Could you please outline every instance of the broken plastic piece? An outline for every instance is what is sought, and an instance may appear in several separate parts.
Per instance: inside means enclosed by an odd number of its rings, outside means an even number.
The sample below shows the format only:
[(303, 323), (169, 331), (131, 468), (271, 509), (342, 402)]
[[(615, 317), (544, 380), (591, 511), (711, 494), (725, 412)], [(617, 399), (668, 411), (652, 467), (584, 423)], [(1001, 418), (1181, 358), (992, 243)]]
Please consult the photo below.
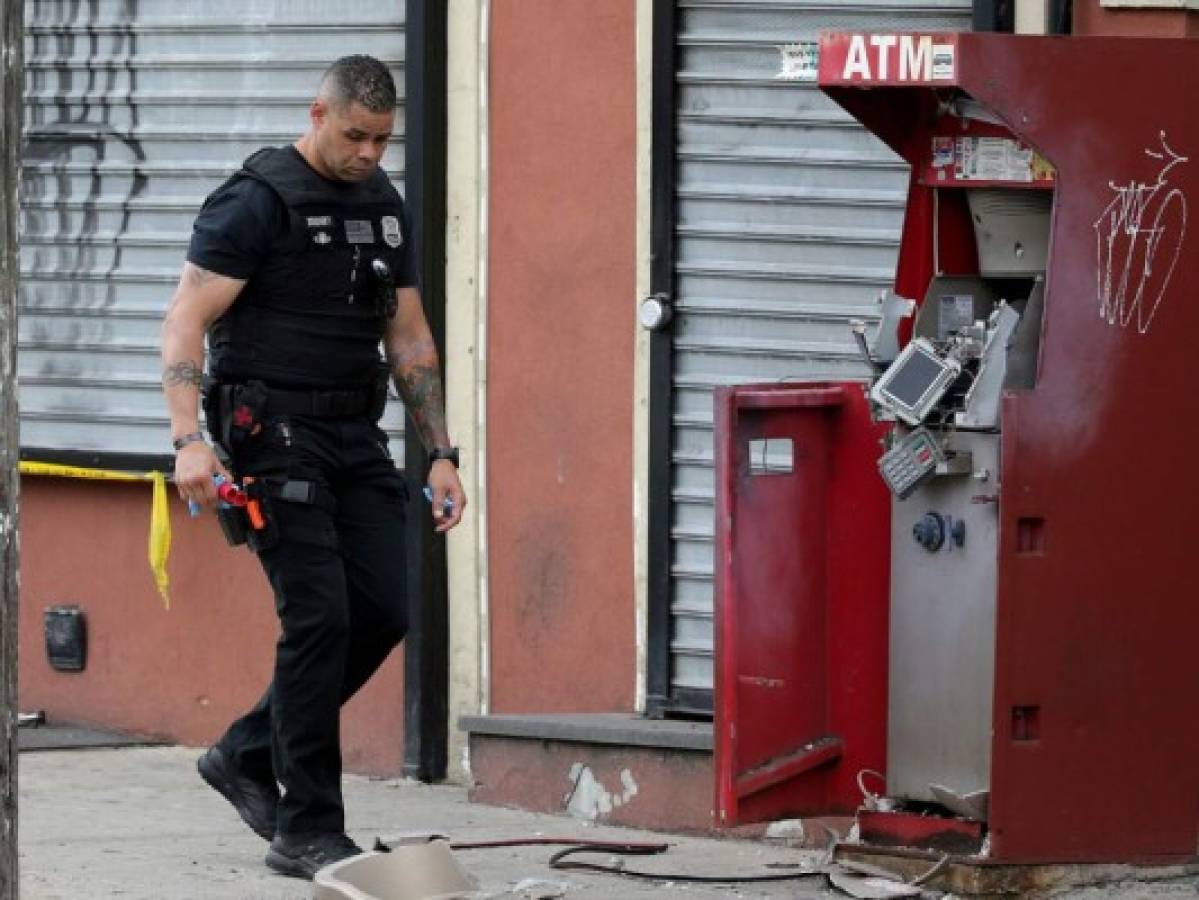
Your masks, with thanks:
[(916, 308), (915, 300), (901, 297), (890, 291), (883, 291), (880, 295), (881, 316), (878, 329), (870, 346), (870, 354), (877, 363), (885, 367), (895, 360), (900, 353), (899, 328), (901, 321), (912, 316)]
[(516, 884), (511, 890), (503, 895), (525, 898), (529, 900), (553, 900), (557, 898), (565, 897), (570, 888), (569, 884), (565, 882), (555, 882), (534, 878), (526, 878)]
[(431, 897), (440, 900), (465, 900), (476, 888), (456, 862), (447, 843), (441, 840), (426, 843), (401, 846), (389, 853), (368, 852), (333, 864), (318, 871), (314, 879), (313, 900), (426, 900)]
[(828, 877), (833, 886), (851, 896), (865, 900), (884, 900), (895, 897), (920, 897), (922, 892), (920, 888), (879, 877), (865, 877), (844, 872), (830, 871)]
[(375, 846), (371, 849), (382, 852), (388, 852), (402, 846), (426, 844), (435, 841), (449, 841), (449, 835), (436, 831), (404, 831), (376, 837)]
[(982, 822), (987, 822), (989, 802), (989, 790), (980, 790), (963, 794), (939, 784), (930, 784), (929, 788), (936, 801), (955, 814), (964, 818)]

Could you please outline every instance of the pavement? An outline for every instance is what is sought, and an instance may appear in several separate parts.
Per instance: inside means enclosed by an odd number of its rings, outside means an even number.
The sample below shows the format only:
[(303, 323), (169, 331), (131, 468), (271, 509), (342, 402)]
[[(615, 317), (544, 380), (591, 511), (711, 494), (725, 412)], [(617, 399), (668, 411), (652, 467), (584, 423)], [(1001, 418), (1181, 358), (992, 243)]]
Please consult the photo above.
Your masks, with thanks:
[[(113, 897), (134, 900), (297, 900), (313, 896), (310, 884), (274, 874), (262, 863), (267, 844), (245, 827), (227, 802), (202, 782), (194, 769), (199, 750), (176, 747), (87, 749), (21, 753), (19, 760), (18, 844), (22, 900), (89, 900)], [(661, 856), (628, 860), (628, 867), (660, 872), (779, 875), (817, 862), (817, 853), (751, 842), (657, 835), (629, 829), (591, 825), (575, 819), (471, 804), (463, 787), (346, 776), (344, 786), (348, 832), (362, 846), (404, 832), (438, 831), (459, 842), (541, 836), (628, 841), (670, 841), (671, 849)], [(831, 898), (821, 877), (744, 887), (682, 885), (669, 881), (635, 881), (627, 877), (553, 870), (546, 863), (556, 847), (536, 846), (456, 852), (459, 863), (478, 884), (478, 898), (558, 896), (612, 900), (669, 896), (699, 900), (714, 898)]]
[[(165, 900), (306, 900), (313, 895), (310, 884), (274, 874), (263, 863), (266, 844), (243, 825), (229, 805), (201, 781), (195, 770), (197, 750), (170, 746), (58, 750), (20, 754), (18, 830), (21, 898), (25, 900)], [(665, 835), (591, 824), (571, 818), (471, 804), (463, 787), (347, 775), (344, 786), (349, 834), (362, 845), (404, 833), (436, 831), (462, 842), (535, 837), (670, 842), (670, 849), (660, 856), (626, 859), (627, 868), (661, 873), (661, 879), (646, 881), (623, 876), (551, 869), (546, 863), (556, 848), (543, 846), (456, 851), (456, 859), (477, 884), (476, 898), (549, 898), (623, 900), (655, 896), (703, 900), (719, 898), (838, 898), (822, 876), (754, 884), (684, 884), (671, 879), (671, 873), (718, 876), (795, 874), (820, 863), (820, 853), (763, 842)], [(1199, 880), (1191, 879), (1152, 884), (1130, 883), (1059, 893), (1070, 900), (1181, 900), (1199, 897)]]

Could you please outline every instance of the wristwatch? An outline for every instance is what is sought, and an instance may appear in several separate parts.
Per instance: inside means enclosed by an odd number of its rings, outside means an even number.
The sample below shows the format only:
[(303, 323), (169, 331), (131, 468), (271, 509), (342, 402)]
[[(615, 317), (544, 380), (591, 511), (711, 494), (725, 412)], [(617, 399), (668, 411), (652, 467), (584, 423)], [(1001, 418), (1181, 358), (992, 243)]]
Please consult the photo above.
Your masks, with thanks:
[(430, 465), (435, 461), (444, 459), (450, 461), (456, 469), (459, 468), (459, 447), (435, 447), (429, 453), (429, 459)]
[(198, 431), (194, 431), (180, 436), (171, 442), (176, 454), (186, 446), (192, 443), (205, 442), (205, 438), (202, 432)]

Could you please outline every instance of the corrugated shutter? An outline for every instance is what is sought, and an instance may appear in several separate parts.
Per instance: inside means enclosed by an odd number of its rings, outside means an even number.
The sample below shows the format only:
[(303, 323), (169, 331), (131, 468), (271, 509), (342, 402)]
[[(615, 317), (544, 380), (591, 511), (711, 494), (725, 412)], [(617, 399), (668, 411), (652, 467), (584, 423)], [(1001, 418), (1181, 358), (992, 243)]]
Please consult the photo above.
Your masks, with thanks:
[(676, 270), (672, 428), (672, 506), (671, 687), (673, 696), (701, 697), (712, 688), (714, 491), (712, 389), (719, 384), (861, 376), (865, 372), (852, 343), (847, 320), (870, 317), (877, 293), (892, 283), (907, 180), (907, 166), (811, 84), (779, 79), (784, 44), (815, 39), (824, 30), (957, 30), (970, 28), (970, 0), (800, 2), (777, 0), (679, 0), (677, 25)]
[[(26, 0), (26, 123), (22, 188), (22, 286), (19, 313), (19, 366), (22, 448), (75, 453), (157, 455), (169, 450), (169, 430), (160, 386), (159, 327), (181, 268), (194, 217), (204, 197), (259, 146), (289, 144), (307, 128), (307, 110), (322, 72), (336, 56), (368, 52), (389, 64), (402, 91), (404, 54), (403, 3), (356, 0), (288, 2), (284, 0), (90, 0)], [(402, 191), (404, 174), (402, 102), (394, 141), (383, 162)], [(386, 418), (397, 460), (402, 454), (402, 412), (394, 402)]]

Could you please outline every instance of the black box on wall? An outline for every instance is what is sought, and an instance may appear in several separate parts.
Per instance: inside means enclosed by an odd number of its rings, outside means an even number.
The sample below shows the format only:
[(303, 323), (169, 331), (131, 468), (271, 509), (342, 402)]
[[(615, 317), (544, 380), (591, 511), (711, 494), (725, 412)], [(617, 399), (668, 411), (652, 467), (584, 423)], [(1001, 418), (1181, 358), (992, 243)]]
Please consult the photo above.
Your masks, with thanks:
[(62, 605), (46, 608), (45, 613), (45, 633), (47, 657), (50, 664), (56, 671), (83, 671), (86, 661), (86, 622), (82, 609), (76, 605)]

